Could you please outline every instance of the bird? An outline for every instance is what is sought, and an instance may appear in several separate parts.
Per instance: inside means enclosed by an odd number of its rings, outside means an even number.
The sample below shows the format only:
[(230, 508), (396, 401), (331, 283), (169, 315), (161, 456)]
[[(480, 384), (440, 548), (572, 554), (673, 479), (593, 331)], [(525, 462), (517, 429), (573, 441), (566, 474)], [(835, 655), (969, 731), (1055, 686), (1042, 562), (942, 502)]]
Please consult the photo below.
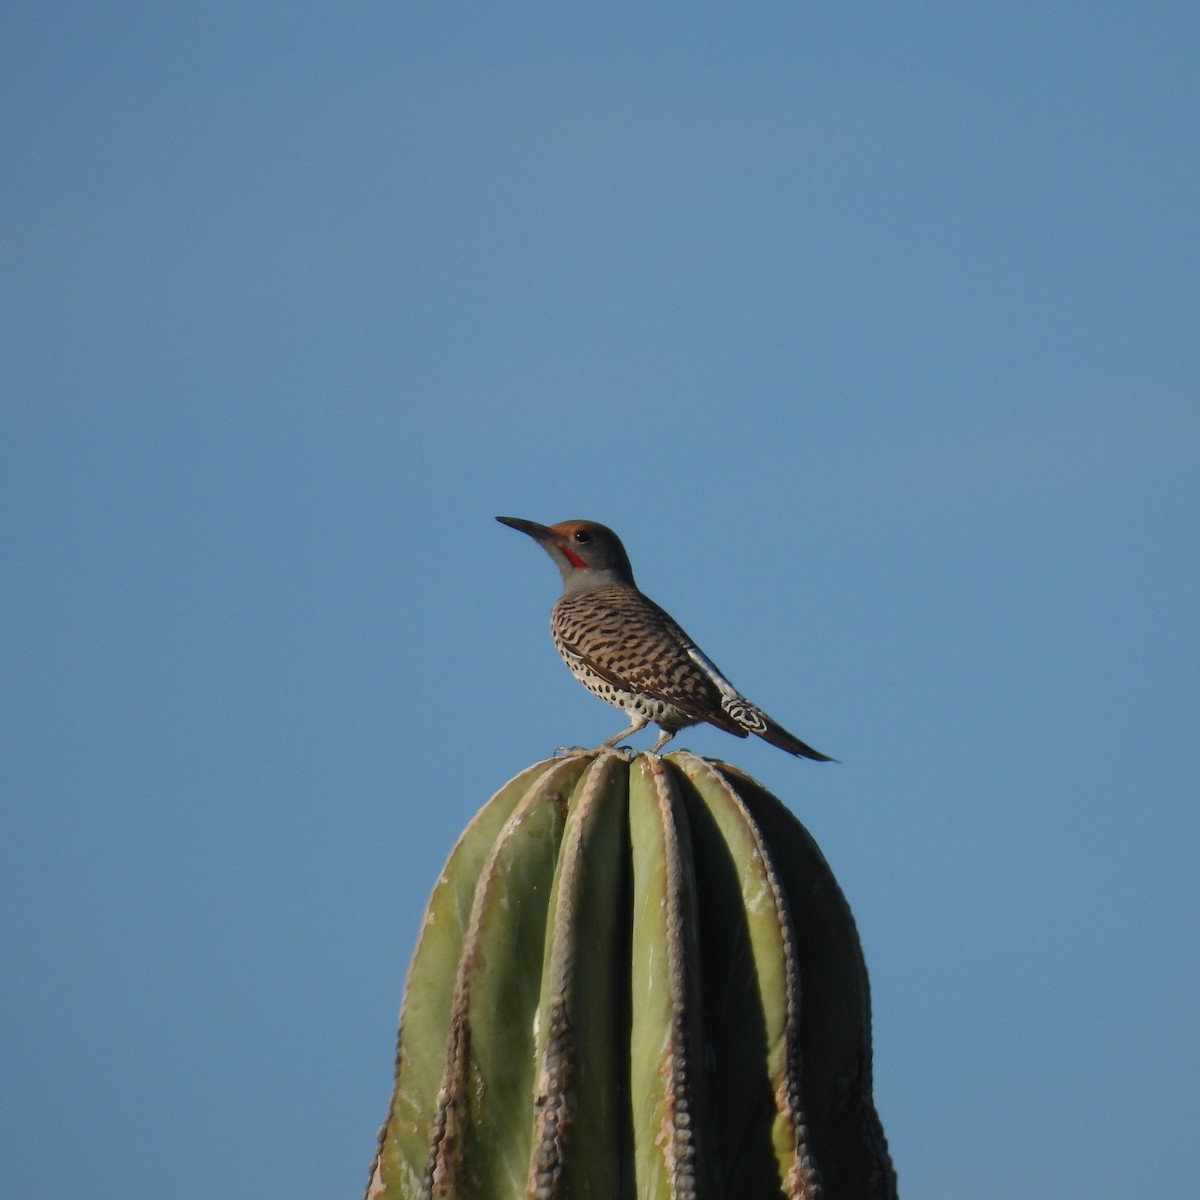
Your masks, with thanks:
[(614, 530), (588, 520), (569, 520), (548, 526), (521, 518), (498, 516), (496, 520), (531, 537), (545, 550), (561, 571), (564, 591), (551, 610), (552, 642), (575, 678), (593, 694), (628, 714), (630, 725), (596, 746), (595, 753), (614, 748), (653, 721), (662, 732), (650, 750), (655, 755), (683, 728), (705, 722), (743, 739), (751, 733), (794, 755), (817, 761), (836, 761), (795, 737), (742, 695), (669, 614), (637, 588), (627, 552)]

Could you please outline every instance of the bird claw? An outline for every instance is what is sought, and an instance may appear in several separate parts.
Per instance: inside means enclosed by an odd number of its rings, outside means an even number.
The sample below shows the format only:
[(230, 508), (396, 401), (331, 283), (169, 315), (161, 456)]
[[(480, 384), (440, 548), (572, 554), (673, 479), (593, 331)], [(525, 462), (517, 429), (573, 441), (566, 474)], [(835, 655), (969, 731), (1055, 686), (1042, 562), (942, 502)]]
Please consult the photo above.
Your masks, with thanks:
[(628, 763), (633, 761), (639, 753), (636, 748), (627, 745), (606, 748), (608, 752), (612, 753), (619, 757), (624, 761)]
[(564, 746), (556, 748), (553, 757), (562, 759), (578, 757), (602, 757), (609, 754), (615, 755), (626, 762), (632, 762), (637, 756), (639, 752), (634, 747), (626, 745), (615, 747), (605, 744), (595, 747), (571, 746)]
[(576, 746), (559, 746), (554, 752), (553, 758), (566, 758), (587, 756), (599, 753), (597, 749), (574, 745)]

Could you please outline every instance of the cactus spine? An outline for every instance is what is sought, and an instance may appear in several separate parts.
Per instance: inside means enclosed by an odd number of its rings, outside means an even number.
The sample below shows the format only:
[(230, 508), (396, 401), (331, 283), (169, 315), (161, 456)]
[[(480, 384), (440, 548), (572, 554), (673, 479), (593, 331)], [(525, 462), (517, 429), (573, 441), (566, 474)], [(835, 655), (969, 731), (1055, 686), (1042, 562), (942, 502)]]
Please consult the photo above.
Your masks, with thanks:
[(736, 769), (680, 751), (667, 755), (575, 757), (534, 765), (510, 782), (474, 818), (452, 852), (430, 898), (405, 987), (393, 1098), (367, 1188), (367, 1200), (486, 1200), (532, 1196), (540, 1200), (776, 1200), (892, 1200), (896, 1180), (872, 1101), (869, 998), (866, 972), (850, 912), (815, 842), (780, 803)]

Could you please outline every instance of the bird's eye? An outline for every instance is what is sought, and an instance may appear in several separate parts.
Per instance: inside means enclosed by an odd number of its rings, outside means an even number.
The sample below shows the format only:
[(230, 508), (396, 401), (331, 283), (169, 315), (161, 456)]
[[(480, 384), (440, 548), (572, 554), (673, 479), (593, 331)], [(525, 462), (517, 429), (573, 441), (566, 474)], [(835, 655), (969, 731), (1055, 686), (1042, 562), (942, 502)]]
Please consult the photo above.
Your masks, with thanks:
[(585, 530), (578, 530), (573, 534), (575, 542), (584, 543), (590, 542), (591, 538), (591, 534)]

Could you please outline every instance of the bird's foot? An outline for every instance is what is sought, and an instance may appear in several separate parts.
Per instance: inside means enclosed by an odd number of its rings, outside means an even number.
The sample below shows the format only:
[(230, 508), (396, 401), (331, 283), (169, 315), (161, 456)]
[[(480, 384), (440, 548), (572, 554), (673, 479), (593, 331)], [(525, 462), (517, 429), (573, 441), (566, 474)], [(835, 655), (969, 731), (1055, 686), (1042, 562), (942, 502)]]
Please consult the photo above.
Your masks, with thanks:
[(639, 753), (637, 749), (628, 745), (621, 745), (619, 746), (603, 746), (597, 749), (599, 753), (610, 753), (615, 755), (628, 763), (633, 761)]
[(571, 746), (558, 747), (554, 753), (554, 757), (563, 759), (579, 757), (602, 757), (608, 755), (615, 755), (626, 762), (632, 762), (640, 752), (636, 748), (626, 745), (614, 746), (604, 743), (595, 747)]
[(602, 748), (592, 748), (575, 745), (576, 746), (559, 746), (554, 752), (553, 758), (568, 758), (590, 756), (594, 756), (602, 752)]

